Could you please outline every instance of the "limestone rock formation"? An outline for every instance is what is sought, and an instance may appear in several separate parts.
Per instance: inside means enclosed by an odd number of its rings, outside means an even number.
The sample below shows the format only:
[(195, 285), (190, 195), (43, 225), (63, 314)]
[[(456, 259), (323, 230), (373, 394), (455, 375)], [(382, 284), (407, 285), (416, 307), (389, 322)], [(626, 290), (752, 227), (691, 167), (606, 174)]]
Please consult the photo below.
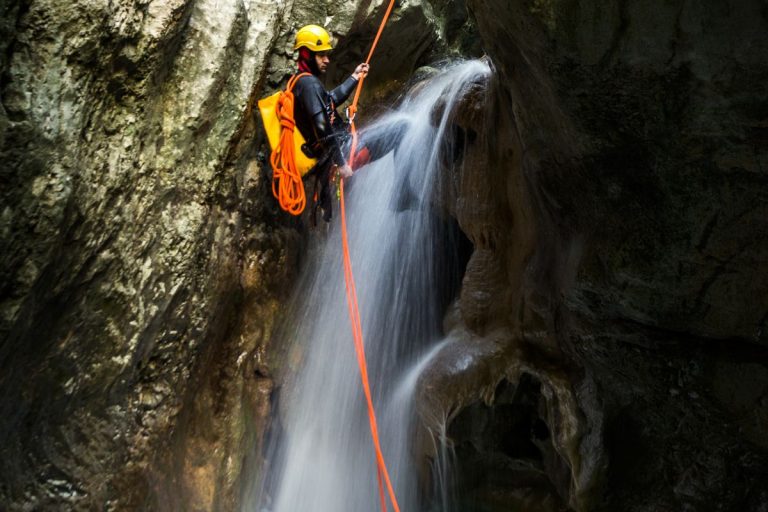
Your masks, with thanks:
[[(277, 211), (270, 194), (264, 162), (264, 139), (253, 107), (257, 99), (279, 86), (292, 70), (292, 34), (298, 26), (311, 22), (327, 23), (341, 41), (336, 74), (348, 73), (369, 39), (360, 38), (381, 14), (382, 1), (263, 1), (177, 0), (61, 3), (48, 0), (6, 1), (1, 4), (0, 211), (0, 444), (0, 507), (4, 510), (234, 510), (249, 453), (255, 453), (270, 407), (271, 371), (264, 348), (280, 304), (288, 294), (300, 257), (300, 226)], [(385, 63), (402, 34), (410, 34), (408, 55), (397, 52), (403, 76), (442, 46), (439, 22), (419, 0), (401, 4), (381, 48)]]
[(768, 338), (765, 331), (768, 308), (767, 280), (761, 270), (768, 263), (766, 158), (768, 15), (762, 2), (668, 2), (662, 7), (636, 2), (471, 1), (466, 2), (497, 72), (482, 106), (471, 105), (455, 115), (462, 132), (479, 134), (467, 140), (451, 208), (475, 248), (450, 323), (450, 345), (422, 376), (422, 413), (433, 432), (441, 432), (440, 418), (448, 418), (448, 441), (454, 445), (462, 472), (457, 485), (467, 505), (482, 509), (647, 511), (672, 510), (765, 510), (768, 498), (762, 483), (768, 473), (765, 439), (768, 432)]

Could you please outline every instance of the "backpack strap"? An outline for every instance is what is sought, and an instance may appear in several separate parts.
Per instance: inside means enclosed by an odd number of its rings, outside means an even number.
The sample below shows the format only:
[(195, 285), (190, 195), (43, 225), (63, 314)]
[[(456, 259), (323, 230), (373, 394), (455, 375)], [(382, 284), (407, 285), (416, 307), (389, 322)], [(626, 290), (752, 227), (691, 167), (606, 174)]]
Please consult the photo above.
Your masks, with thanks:
[(285, 92), (292, 92), (292, 91), (299, 79), (305, 76), (311, 76), (311, 73), (305, 72), (295, 75), (294, 74), (288, 82)]

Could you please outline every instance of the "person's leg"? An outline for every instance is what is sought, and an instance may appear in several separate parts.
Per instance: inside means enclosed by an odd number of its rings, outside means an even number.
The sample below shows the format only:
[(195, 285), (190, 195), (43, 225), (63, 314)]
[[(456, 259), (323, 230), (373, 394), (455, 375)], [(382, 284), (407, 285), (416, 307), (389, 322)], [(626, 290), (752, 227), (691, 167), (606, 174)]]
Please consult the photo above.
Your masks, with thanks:
[(391, 124), (375, 127), (361, 131), (358, 138), (357, 150), (353, 160), (349, 165), (355, 170), (369, 163), (379, 159), (385, 156), (392, 151), (398, 148), (407, 129), (407, 123), (403, 121), (393, 125)]
[(352, 159), (349, 163), (350, 167), (355, 171), (367, 164), (371, 161), (371, 155), (369, 150), (367, 146), (362, 146), (352, 155)]
[(332, 217), (332, 196), (330, 180), (330, 174), (332, 165), (329, 159), (316, 166), (314, 177), (314, 185), (312, 205), (311, 222), (312, 226), (317, 226), (317, 213), (318, 209), (322, 209), (322, 217), (324, 221), (329, 222)]

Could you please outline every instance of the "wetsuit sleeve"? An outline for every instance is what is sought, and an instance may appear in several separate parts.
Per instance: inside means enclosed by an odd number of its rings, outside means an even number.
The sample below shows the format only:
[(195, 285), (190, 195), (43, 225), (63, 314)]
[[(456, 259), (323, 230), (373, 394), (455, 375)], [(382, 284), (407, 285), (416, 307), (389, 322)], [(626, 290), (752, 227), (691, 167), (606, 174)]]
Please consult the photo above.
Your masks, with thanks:
[(333, 101), (336, 106), (340, 105), (346, 101), (357, 86), (358, 80), (352, 76), (350, 76), (340, 85), (334, 89), (329, 93)]

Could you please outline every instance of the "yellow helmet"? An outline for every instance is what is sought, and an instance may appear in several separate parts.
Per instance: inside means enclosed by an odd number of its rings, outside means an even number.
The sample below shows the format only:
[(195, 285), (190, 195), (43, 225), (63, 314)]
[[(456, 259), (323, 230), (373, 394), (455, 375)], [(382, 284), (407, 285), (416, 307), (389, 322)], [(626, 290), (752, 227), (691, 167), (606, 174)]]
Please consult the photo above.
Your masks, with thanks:
[(294, 50), (305, 47), (314, 52), (328, 51), (332, 49), (331, 38), (328, 32), (323, 28), (317, 25), (307, 25), (298, 30), (295, 43)]

